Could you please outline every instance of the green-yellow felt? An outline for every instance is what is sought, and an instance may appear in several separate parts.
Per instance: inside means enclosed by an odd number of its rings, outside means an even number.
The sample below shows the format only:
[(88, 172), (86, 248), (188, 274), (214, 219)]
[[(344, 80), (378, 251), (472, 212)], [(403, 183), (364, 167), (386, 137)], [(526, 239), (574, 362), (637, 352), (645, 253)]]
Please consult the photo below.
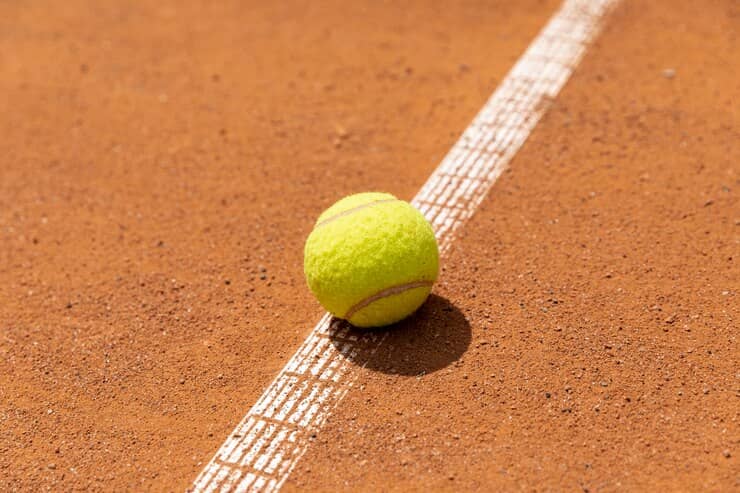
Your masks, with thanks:
[(361, 193), (343, 198), (321, 214), (306, 242), (304, 254), (304, 270), (309, 287), (324, 308), (336, 317), (345, 319), (357, 327), (375, 327), (388, 325), (404, 319), (418, 309), (428, 296), (438, 273), (438, 247), (432, 228), (420, 212), (408, 203), (385, 193)]

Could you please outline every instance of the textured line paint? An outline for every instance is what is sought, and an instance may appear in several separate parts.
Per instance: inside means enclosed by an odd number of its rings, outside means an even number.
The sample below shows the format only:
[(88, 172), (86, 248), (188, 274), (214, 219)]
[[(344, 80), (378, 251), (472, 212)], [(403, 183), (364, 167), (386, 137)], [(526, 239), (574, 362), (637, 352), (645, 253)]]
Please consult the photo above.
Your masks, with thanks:
[[(425, 184), (412, 202), (432, 224), (443, 254), (450, 248), (456, 230), (470, 218), (510, 161), (523, 144), (546, 110), (548, 105), (567, 81), (600, 28), (602, 19), (620, 0), (566, 0), (525, 52)], [(310, 444), (311, 436), (317, 432), (352, 385), (358, 374), (348, 360), (357, 354), (360, 347), (377, 349), (385, 338), (375, 333), (351, 334), (344, 325), (324, 315), (303, 344), (242, 420), (196, 479), (190, 491), (199, 493), (214, 491), (278, 491)]]

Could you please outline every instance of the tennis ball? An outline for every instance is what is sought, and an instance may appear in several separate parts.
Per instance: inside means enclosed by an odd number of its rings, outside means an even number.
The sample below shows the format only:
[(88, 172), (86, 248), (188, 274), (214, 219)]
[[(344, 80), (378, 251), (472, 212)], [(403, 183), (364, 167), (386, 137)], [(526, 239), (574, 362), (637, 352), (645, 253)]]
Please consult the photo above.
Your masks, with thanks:
[(306, 242), (304, 254), (304, 270), (310, 290), (328, 312), (359, 327), (376, 327), (392, 324), (412, 314), (427, 298), (438, 273), (438, 246), (431, 226), (419, 211), (408, 203), (385, 193), (360, 193), (343, 198), (321, 214)]

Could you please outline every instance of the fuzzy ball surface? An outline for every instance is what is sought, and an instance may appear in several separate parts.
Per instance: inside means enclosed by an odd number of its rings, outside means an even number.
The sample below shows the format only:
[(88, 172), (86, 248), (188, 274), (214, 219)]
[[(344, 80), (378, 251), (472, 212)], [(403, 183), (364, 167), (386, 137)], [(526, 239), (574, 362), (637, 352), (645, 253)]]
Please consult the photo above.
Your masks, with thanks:
[(325, 309), (333, 315), (359, 327), (376, 327), (388, 325), (404, 319), (418, 309), (426, 299), (438, 274), (439, 259), (438, 246), (431, 226), (421, 213), (410, 204), (389, 194), (372, 192), (352, 195), (340, 200), (321, 214), (306, 242), (304, 253), (304, 272), (310, 289)]

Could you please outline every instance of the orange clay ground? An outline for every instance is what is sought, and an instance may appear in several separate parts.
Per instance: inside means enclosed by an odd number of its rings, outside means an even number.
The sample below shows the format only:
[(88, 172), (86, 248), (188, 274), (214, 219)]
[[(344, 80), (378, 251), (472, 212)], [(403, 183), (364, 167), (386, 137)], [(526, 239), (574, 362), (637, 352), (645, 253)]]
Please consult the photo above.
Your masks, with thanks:
[[(0, 491), (184, 491), (323, 314), (304, 284), (302, 244), (319, 212), (344, 194), (373, 189), (411, 198), (555, 9), (558, 1), (412, 2), (100, 2), (68, 1), (0, 4)], [(576, 72), (444, 260), (435, 294), (417, 315), (391, 333), (289, 478), (283, 491), (667, 491), (731, 491), (740, 488), (738, 431), (740, 191), (740, 5), (735, 1), (624, 0)]]

